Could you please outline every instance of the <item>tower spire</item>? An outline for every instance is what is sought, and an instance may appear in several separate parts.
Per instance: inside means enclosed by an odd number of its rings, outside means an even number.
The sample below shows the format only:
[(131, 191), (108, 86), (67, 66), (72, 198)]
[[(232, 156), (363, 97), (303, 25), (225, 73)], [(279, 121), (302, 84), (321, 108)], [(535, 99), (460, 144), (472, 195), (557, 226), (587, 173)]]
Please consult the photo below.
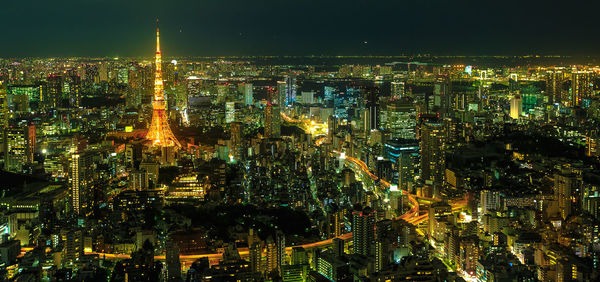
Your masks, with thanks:
[(160, 53), (160, 48), (159, 31), (159, 19), (157, 16), (156, 21), (156, 52), (159, 53)]
[(157, 37), (155, 59), (155, 66), (154, 97), (152, 102), (153, 112), (152, 120), (150, 126), (146, 135), (146, 139), (151, 141), (152, 146), (165, 147), (169, 147), (173, 146), (182, 147), (175, 137), (170, 128), (168, 121), (164, 96), (164, 90), (162, 74), (162, 63), (159, 37), (158, 18), (157, 19)]

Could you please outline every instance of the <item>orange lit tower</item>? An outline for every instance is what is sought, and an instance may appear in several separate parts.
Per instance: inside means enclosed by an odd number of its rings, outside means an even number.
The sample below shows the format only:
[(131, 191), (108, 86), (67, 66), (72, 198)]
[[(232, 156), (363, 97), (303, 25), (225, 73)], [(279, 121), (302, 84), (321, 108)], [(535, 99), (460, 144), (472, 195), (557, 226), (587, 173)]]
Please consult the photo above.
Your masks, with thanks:
[(156, 43), (155, 63), (156, 67), (154, 86), (154, 97), (152, 102), (153, 108), (153, 114), (151, 124), (146, 135), (146, 139), (152, 141), (151, 145), (154, 147), (171, 147), (173, 146), (182, 147), (172, 132), (168, 123), (165, 107), (165, 103), (161, 65), (162, 64), (161, 57), (161, 53), (159, 39), (158, 19), (157, 18)]

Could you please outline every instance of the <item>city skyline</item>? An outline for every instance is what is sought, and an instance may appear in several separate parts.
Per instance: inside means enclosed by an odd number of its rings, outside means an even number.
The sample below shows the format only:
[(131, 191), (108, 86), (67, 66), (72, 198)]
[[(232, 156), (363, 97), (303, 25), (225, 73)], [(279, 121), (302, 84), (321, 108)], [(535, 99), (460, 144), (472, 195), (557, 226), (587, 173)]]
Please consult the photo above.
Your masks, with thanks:
[[(21, 52), (72, 52), (67, 57), (1, 57), (8, 52), (0, 47), (0, 281), (86, 281), (197, 282), (201, 281), (310, 282), (433, 281), (468, 282), (600, 281), (600, 58), (590, 54), (483, 56), (476, 52), (536, 51), (531, 44), (576, 53), (593, 46), (592, 26), (581, 27), (592, 13), (573, 2), (564, 7), (507, 1), (500, 4), (470, 1), (456, 3), (434, 0), (393, 2), (331, 1), (153, 1), (119, 3), (115, 0), (65, 1), (49, 4), (7, 5), (7, 11), (38, 11), (22, 14), (22, 20), (44, 14), (29, 25), (59, 14), (50, 25), (37, 25), (35, 33), (13, 21), (5, 35), (26, 34), (32, 42), (45, 41)], [(177, 52), (315, 52), (376, 52), (398, 49), (405, 38), (396, 38), (400, 7), (413, 15), (402, 20), (421, 27), (411, 30), (415, 44), (404, 48), (470, 52), (468, 56), (418, 54), (397, 56), (370, 55), (182, 56)], [(136, 56), (76, 56), (73, 52), (128, 50)], [(207, 22), (214, 37), (186, 34), (187, 27)], [(554, 22), (554, 12), (577, 10), (577, 23)], [(246, 39), (231, 40), (231, 29), (242, 25), (251, 31)], [(85, 22), (60, 26), (85, 15)], [(28, 42), (14, 38), (9, 49)], [(145, 20), (151, 14), (159, 14), (150, 26)], [(327, 15), (327, 21), (312, 21), (315, 15)], [(532, 24), (544, 27), (532, 37)], [(209, 15), (199, 21), (197, 10)], [(520, 19), (533, 7), (536, 13)], [(260, 14), (255, 22), (241, 22)], [(337, 20), (348, 14), (351, 22)]]

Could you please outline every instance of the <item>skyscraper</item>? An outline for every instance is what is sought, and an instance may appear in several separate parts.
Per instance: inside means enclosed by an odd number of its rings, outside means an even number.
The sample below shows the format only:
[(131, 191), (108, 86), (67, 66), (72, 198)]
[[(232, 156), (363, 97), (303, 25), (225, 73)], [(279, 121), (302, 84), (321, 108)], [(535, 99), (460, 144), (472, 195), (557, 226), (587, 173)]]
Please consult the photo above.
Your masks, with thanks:
[(282, 107), (284, 107), (295, 102), (296, 100), (296, 87), (297, 89), (296, 82), (296, 77), (292, 76), (287, 76), (286, 79), (286, 104), (281, 104)]
[(242, 154), (242, 150), (240, 147), (242, 144), (242, 139), (243, 123), (239, 122), (233, 122), (230, 126), (230, 130), (231, 134), (230, 139), (231, 143), (230, 154), (236, 159), (240, 159)]
[(404, 95), (405, 89), (405, 84), (404, 82), (394, 81), (395, 82), (391, 82), (391, 95), (395, 98), (402, 98)]
[(368, 132), (375, 129), (379, 129), (380, 125), (380, 110), (378, 94), (379, 89), (376, 87), (370, 86), (368, 87), (363, 87), (361, 90), (363, 93), (365, 100), (365, 111), (363, 116), (364, 128), (365, 131)]
[(592, 88), (591, 84), (592, 80), (592, 73), (587, 71), (573, 71), (571, 79), (571, 101), (570, 106), (581, 106), (584, 98), (589, 98), (592, 92)]
[(425, 183), (425, 184), (433, 186), (433, 196), (438, 197), (440, 196), (439, 192), (442, 186), (445, 169), (445, 158), (446, 136), (443, 124), (441, 123), (424, 123), (421, 128), (421, 177)]
[(496, 211), (500, 209), (501, 205), (501, 200), (500, 193), (496, 191), (484, 190), (480, 192), (480, 201), (481, 211), (482, 215), (484, 215), (489, 211)]
[(249, 106), (253, 104), (254, 103), (253, 92), (253, 84), (249, 83), (245, 83), (243, 87), (244, 101), (245, 106)]
[(266, 258), (264, 271), (265, 273), (269, 273), (273, 271), (278, 271), (278, 249), (277, 244), (273, 239), (272, 237), (268, 237), (266, 241)]
[(6, 87), (3, 86), (2, 82), (0, 82), (0, 130), (2, 130), (8, 126), (9, 117), (7, 93)]
[(523, 101), (520, 95), (514, 95), (510, 100), (510, 114), (511, 118), (515, 119), (519, 119), (522, 113), (522, 109)]
[(27, 126), (25, 130), (26, 148), (26, 162), (31, 164), (34, 160), (34, 155), (36, 151), (37, 146), (36, 141), (37, 143), (36, 136), (36, 126), (32, 124)]
[(4, 129), (4, 154), (5, 158), (4, 163), (4, 169), (8, 171), (15, 172), (22, 172), (23, 164), (27, 162), (28, 159), (26, 153), (28, 148), (27, 147), (26, 131), (23, 128), (15, 126), (11, 126)]
[(83, 185), (82, 185), (85, 180), (82, 176), (81, 170), (83, 169), (81, 165), (81, 160), (79, 152), (76, 151), (71, 154), (70, 163), (70, 190), (72, 205), (73, 212), (78, 215), (79, 215), (81, 211), (82, 201), (81, 190)]
[(169, 238), (166, 242), (166, 252), (167, 276), (168, 281), (169, 281), (181, 278), (181, 265), (179, 253), (179, 248), (176, 242)]
[(51, 109), (61, 107), (63, 87), (62, 82), (62, 76), (53, 74), (47, 77), (46, 86), (41, 96), (41, 101), (44, 106)]
[(451, 80), (446, 77), (434, 84), (434, 99), (433, 103), (434, 105), (434, 109), (444, 117), (448, 116), (451, 108), (452, 94), (452, 85)]
[(231, 123), (235, 121), (235, 102), (226, 102), (225, 105), (225, 123)]
[(563, 97), (564, 93), (562, 86), (565, 80), (565, 73), (560, 70), (553, 70), (548, 72), (546, 79), (546, 94), (549, 103), (559, 103), (563, 101)]
[(270, 138), (276, 138), (280, 137), (281, 125), (280, 123), (281, 117), (279, 105), (275, 105), (270, 103), (269, 102), (265, 108), (264, 115), (264, 123), (265, 137)]
[(64, 106), (78, 107), (80, 106), (81, 78), (77, 75), (73, 74), (73, 75), (64, 76), (62, 86), (63, 84), (63, 90), (61, 102), (62, 102)]
[(558, 203), (559, 210), (563, 219), (566, 219), (572, 212), (571, 201), (572, 203), (572, 197), (576, 189), (576, 180), (574, 175), (558, 173), (554, 175), (554, 189), (555, 197)]
[(372, 248), (375, 237), (375, 227), (376, 217), (375, 212), (369, 207), (365, 207), (364, 209), (360, 209), (353, 211), (352, 215), (353, 249), (353, 254), (359, 254), (367, 256), (371, 255)]
[(151, 124), (146, 135), (146, 139), (150, 141), (153, 147), (182, 147), (172, 132), (168, 123), (168, 118), (166, 113), (161, 65), (162, 65), (160, 44), (159, 41), (159, 29), (157, 25), (156, 34), (156, 40), (155, 67), (156, 66), (154, 84), (154, 97), (152, 102), (153, 108), (153, 114)]
[(390, 131), (391, 138), (415, 139), (416, 133), (417, 116), (415, 107), (412, 100), (402, 99), (404, 100), (390, 102), (383, 106), (381, 112), (381, 124), (383, 128)]
[(252, 272), (258, 273), (262, 272), (262, 249), (261, 242), (250, 242), (249, 240), (249, 256), (250, 268)]
[(277, 268), (280, 273), (283, 265), (287, 265), (286, 250), (285, 252), (286, 246), (285, 233), (278, 231), (276, 234), (277, 259)]
[(286, 81), (278, 81), (277, 84), (277, 91), (276, 89), (277, 95), (277, 99), (273, 99), (276, 97), (271, 97), (270, 101), (285, 106), (287, 103), (287, 85)]

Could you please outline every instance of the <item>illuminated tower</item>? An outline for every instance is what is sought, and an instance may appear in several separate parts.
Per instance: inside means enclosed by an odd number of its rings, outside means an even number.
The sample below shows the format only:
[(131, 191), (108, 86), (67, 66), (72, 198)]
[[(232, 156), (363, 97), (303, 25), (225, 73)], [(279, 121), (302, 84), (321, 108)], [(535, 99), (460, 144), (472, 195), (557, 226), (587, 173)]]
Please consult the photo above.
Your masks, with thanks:
[[(159, 41), (159, 29), (157, 25), (157, 41), (155, 57), (155, 63), (156, 67), (154, 83), (154, 95), (152, 103), (153, 107), (153, 112), (152, 121), (147, 133), (146, 139), (151, 141), (153, 147), (174, 147), (172, 146), (182, 147), (173, 134), (169, 126), (165, 109), (165, 104), (163, 84), (161, 65), (162, 64), (161, 57), (161, 53)], [(158, 19), (157, 24), (158, 26)]]

